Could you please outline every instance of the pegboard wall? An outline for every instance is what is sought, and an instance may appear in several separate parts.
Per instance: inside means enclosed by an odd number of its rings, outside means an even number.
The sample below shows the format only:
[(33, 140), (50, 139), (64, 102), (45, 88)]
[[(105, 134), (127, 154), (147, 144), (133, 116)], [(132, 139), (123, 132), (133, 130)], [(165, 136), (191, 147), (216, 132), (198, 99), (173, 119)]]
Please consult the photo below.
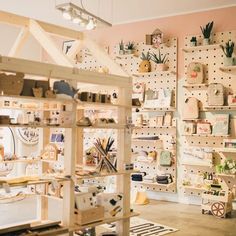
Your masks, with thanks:
[[(171, 108), (163, 107), (149, 111), (142, 108), (133, 110), (133, 123), (136, 118), (136, 116), (141, 113), (145, 116), (147, 120), (156, 116), (164, 115), (166, 111), (172, 111), (172, 117), (176, 106), (177, 62), (177, 38), (170, 38), (165, 40), (165, 43), (161, 44), (158, 49), (146, 44), (142, 42), (135, 44), (135, 52), (132, 54), (119, 55), (119, 46), (115, 46), (114, 53), (116, 62), (133, 77), (133, 84), (137, 83), (141, 83), (145, 84), (145, 90), (150, 89), (156, 91), (159, 89), (167, 89), (172, 91), (172, 97)], [(170, 126), (162, 126), (152, 125), (133, 128), (133, 139), (132, 143), (133, 157), (135, 168), (150, 175), (154, 176), (165, 174), (171, 174), (173, 179), (173, 183), (165, 185), (165, 184), (138, 182), (132, 182), (132, 187), (136, 189), (144, 189), (150, 191), (156, 191), (172, 193), (176, 193), (176, 169), (177, 165), (176, 144), (176, 121), (174, 118)], [(144, 55), (148, 52), (158, 54), (160, 50), (162, 56), (167, 54), (168, 60), (166, 64), (168, 65), (168, 71), (156, 71), (155, 67), (155, 63), (151, 61), (152, 72), (146, 73), (139, 73), (138, 71), (140, 62), (141, 62), (140, 56), (143, 51)], [(136, 161), (135, 155), (141, 151), (149, 152), (152, 151), (157, 151), (157, 159), (151, 163)], [(160, 152), (164, 150), (169, 150), (172, 154), (173, 164), (169, 167), (164, 167), (159, 165)], [(147, 141), (139, 140), (135, 140), (135, 137), (144, 137), (158, 136), (160, 140), (156, 141), (149, 140)]]
[[(209, 107), (207, 99), (207, 91), (209, 83), (220, 83), (224, 86), (225, 94), (225, 99), (229, 93), (236, 94), (236, 85), (235, 81), (236, 77), (236, 70), (227, 69), (224, 65), (224, 59), (225, 55), (220, 47), (221, 43), (223, 46), (229, 40), (236, 42), (236, 31), (230, 31), (228, 32), (220, 32), (212, 34), (211, 45), (206, 46), (202, 46), (202, 41), (203, 37), (201, 36), (192, 35), (185, 37), (184, 59), (185, 75), (187, 78), (187, 71), (188, 65), (192, 62), (198, 62), (204, 65), (204, 84), (194, 85), (187, 84), (186, 78), (182, 89), (184, 95), (181, 104), (189, 97), (196, 97), (200, 102), (200, 118), (195, 120), (196, 123), (198, 120), (213, 122), (215, 114), (230, 114), (230, 133), (229, 138), (235, 138), (235, 119), (232, 118), (235, 116), (235, 107), (225, 106), (217, 107)], [(185, 147), (211, 147), (213, 155), (213, 167), (187, 165), (183, 165), (182, 179), (183, 180), (187, 178), (191, 175), (195, 175), (195, 178), (205, 172), (209, 172), (215, 174), (215, 165), (221, 163), (225, 157), (214, 149), (223, 147), (223, 139), (229, 137), (225, 136), (215, 136), (210, 134), (205, 136), (199, 135), (182, 135), (180, 141), (181, 145), (180, 152), (181, 157)], [(201, 196), (201, 193), (204, 189), (192, 186), (182, 187), (184, 194), (196, 196)], [(220, 181), (224, 188), (230, 188), (232, 191), (236, 184), (235, 179), (226, 177), (227, 178), (221, 178)], [(197, 37), (198, 46), (194, 47), (189, 47), (190, 40), (193, 36)]]

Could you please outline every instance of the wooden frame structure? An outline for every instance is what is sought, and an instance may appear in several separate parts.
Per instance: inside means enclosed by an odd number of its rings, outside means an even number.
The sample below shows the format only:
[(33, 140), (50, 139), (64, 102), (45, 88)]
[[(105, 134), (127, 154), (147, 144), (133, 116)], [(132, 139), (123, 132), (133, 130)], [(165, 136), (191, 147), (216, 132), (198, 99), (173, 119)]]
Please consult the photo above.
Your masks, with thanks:
[[(99, 86), (110, 86), (118, 89), (120, 99), (115, 107), (118, 113), (118, 122), (122, 124), (126, 124), (127, 118), (131, 117), (131, 106), (132, 78), (116, 63), (95, 43), (82, 33), (77, 31), (39, 21), (33, 20), (28, 18), (5, 12), (0, 12), (0, 22), (21, 27), (20, 32), (14, 44), (9, 53), (10, 57), (0, 56), (0, 70), (11, 72), (22, 72), (26, 74), (49, 77), (56, 79), (71, 80), (72, 84), (83, 83)], [(124, 193), (124, 215), (118, 219), (108, 219), (107, 222), (117, 221), (118, 221), (117, 228), (119, 235), (129, 235), (129, 218), (136, 214), (130, 214), (130, 176), (126, 172), (122, 171), (125, 163), (130, 163), (131, 155), (131, 131), (125, 125), (123, 129), (118, 129), (118, 143), (117, 147), (118, 171), (121, 173), (117, 176), (119, 184), (116, 191)], [(51, 57), (57, 65), (38, 62), (15, 58), (19, 53), (29, 34), (32, 34), (42, 47)], [(110, 72), (118, 75), (110, 75), (80, 70), (76, 68), (72, 60), (74, 56), (83, 46), (87, 47), (97, 60), (102, 64), (109, 68)], [(65, 185), (64, 192), (66, 196), (63, 205), (63, 225), (71, 229), (69, 235), (73, 235), (73, 231), (81, 227), (74, 226), (74, 182), (71, 181)], [(80, 133), (79, 129), (68, 129), (68, 133), (71, 138), (65, 144), (71, 146), (70, 151), (65, 153), (68, 157), (68, 161), (65, 166), (66, 174), (70, 175), (72, 180), (75, 180), (75, 171), (74, 167), (75, 159), (75, 153), (78, 153), (73, 144), (77, 142), (77, 148), (81, 146), (83, 141), (78, 139)], [(56, 46), (50, 37), (50, 33), (61, 37), (75, 40), (67, 56), (62, 53)], [(105, 219), (101, 223), (106, 222)]]

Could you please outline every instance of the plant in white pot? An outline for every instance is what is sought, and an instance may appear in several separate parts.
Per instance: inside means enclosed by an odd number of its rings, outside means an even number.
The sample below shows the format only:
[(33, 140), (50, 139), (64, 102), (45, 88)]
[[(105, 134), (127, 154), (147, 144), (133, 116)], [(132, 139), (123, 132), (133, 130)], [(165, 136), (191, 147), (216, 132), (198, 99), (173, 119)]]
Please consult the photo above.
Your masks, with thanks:
[(166, 53), (163, 57), (161, 54), (160, 49), (158, 55), (154, 53), (151, 54), (151, 59), (156, 65), (156, 70), (159, 71), (166, 71), (168, 68), (166, 64), (167, 60), (167, 55)]
[(234, 42), (232, 42), (229, 40), (230, 41), (226, 42), (225, 46), (221, 45), (220, 46), (222, 49), (226, 57), (224, 59), (224, 65), (227, 66), (232, 66), (234, 63), (234, 58), (231, 56), (233, 56), (234, 48)]
[(119, 54), (121, 55), (125, 54), (125, 49), (123, 40), (122, 39), (119, 43)]
[(131, 54), (134, 53), (135, 48), (134, 43), (135, 42), (128, 42), (128, 44), (126, 46), (126, 52), (127, 54)]
[(210, 44), (210, 40), (211, 34), (213, 28), (214, 22), (212, 22), (214, 21), (210, 22), (204, 27), (200, 26), (202, 33), (204, 37), (203, 41), (203, 45), (208, 45)]

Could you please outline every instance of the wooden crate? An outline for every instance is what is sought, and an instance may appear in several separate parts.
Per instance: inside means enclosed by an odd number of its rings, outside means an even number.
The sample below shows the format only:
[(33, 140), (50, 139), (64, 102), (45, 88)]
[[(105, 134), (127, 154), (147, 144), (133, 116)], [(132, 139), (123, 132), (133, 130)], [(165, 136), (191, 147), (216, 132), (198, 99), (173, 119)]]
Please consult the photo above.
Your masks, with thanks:
[(83, 225), (99, 221), (102, 221), (104, 218), (104, 207), (100, 206), (86, 210), (84, 210), (76, 211), (76, 223), (80, 225)]

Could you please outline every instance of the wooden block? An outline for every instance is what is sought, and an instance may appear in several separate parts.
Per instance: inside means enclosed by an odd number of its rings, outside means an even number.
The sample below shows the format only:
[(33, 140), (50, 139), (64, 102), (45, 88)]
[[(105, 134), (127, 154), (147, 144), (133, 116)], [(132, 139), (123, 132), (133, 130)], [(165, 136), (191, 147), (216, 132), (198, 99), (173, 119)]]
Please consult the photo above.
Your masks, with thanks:
[(100, 206), (86, 210), (81, 211), (77, 211), (76, 219), (76, 223), (80, 224), (78, 225), (83, 225), (99, 221), (102, 221), (104, 218), (104, 207)]

